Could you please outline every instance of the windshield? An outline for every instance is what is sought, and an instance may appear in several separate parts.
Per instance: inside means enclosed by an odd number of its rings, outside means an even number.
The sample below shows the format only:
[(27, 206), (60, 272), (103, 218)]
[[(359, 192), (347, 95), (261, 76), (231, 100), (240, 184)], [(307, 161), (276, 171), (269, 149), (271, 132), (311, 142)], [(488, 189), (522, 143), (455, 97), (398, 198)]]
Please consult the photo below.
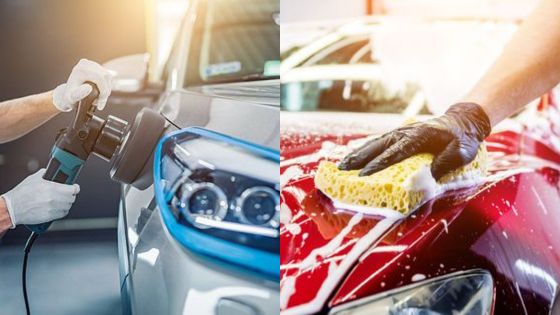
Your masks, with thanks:
[(189, 86), (207, 84), (246, 81), (279, 78), (280, 55), (279, 50), (279, 1), (275, 0), (208, 0), (200, 2), (201, 8), (196, 20), (191, 43), (185, 85)]

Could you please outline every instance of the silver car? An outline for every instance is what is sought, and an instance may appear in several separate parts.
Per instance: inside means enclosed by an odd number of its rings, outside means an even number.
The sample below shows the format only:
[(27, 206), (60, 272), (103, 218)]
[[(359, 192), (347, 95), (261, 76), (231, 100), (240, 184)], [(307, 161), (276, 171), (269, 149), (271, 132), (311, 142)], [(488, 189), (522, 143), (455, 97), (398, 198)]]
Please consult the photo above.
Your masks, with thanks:
[[(168, 121), (168, 128), (154, 152), (154, 184), (144, 190), (123, 184), (118, 224), (121, 289), (125, 313), (144, 314), (271, 314), (279, 312), (279, 189), (278, 176), (279, 154), (279, 0), (208, 0), (191, 2), (163, 74), (164, 87), (156, 96), (154, 106)], [(122, 78), (123, 90), (132, 83), (130, 78)], [(121, 58), (120, 63), (135, 62), (135, 58)]]

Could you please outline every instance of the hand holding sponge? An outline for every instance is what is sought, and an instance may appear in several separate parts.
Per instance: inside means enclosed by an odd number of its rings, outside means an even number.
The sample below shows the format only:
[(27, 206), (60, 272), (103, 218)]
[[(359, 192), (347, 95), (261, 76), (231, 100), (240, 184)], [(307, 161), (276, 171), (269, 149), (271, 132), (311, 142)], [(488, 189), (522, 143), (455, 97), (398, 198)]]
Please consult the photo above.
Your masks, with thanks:
[(377, 172), (367, 176), (359, 176), (360, 170), (339, 170), (335, 163), (328, 161), (322, 161), (319, 166), (315, 178), (316, 187), (332, 199), (348, 204), (367, 206), (377, 208), (388, 208), (406, 214), (414, 210), (424, 202), (447, 188), (454, 188), (465, 187), (484, 176), (486, 172), (487, 156), (485, 145), (481, 144), (475, 159), (468, 164), (448, 173), (436, 182), (429, 170), (434, 157), (428, 153), (417, 154)]

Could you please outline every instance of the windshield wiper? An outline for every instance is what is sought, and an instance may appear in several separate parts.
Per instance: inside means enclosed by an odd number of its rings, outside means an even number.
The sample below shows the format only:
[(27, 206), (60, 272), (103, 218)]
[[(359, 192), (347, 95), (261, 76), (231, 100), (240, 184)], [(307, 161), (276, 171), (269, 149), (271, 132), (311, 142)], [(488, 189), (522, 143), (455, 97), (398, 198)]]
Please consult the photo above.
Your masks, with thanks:
[(258, 73), (253, 73), (255, 74), (250, 74), (242, 76), (230, 78), (219, 79), (207, 81), (205, 84), (215, 84), (224, 83), (245, 82), (252, 81), (265, 80), (269, 80), (278, 79), (281, 77), (278, 75), (266, 75)]
[(253, 73), (255, 74), (251, 74), (240, 77), (240, 80), (245, 81), (261, 80), (270, 79), (278, 79), (281, 77), (278, 75), (266, 75), (259, 73)]

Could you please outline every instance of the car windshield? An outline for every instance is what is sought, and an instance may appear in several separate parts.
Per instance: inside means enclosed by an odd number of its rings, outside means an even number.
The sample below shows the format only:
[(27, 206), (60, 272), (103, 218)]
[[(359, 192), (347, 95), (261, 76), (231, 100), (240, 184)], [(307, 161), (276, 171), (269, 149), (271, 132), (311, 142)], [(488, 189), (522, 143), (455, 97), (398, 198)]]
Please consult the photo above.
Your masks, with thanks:
[(279, 50), (279, 1), (275, 0), (210, 0), (201, 2), (201, 7), (195, 23), (188, 62), (186, 80), (186, 86), (220, 83), (248, 81), (278, 78), (279, 74), (280, 55)]

